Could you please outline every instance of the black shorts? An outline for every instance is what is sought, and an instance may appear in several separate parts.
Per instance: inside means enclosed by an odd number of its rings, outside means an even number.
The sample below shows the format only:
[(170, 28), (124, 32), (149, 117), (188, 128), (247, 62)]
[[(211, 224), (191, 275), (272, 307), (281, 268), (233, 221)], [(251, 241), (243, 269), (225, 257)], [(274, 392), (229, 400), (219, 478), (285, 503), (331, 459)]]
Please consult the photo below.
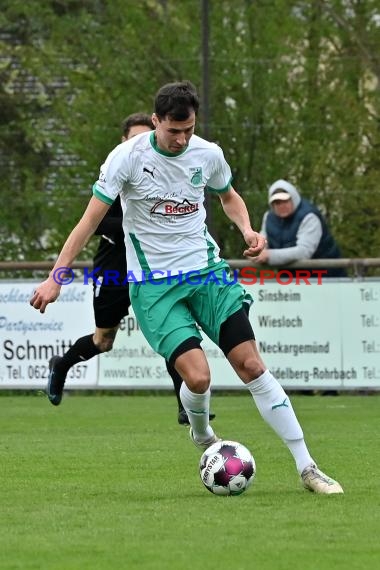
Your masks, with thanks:
[(113, 328), (117, 326), (124, 317), (128, 315), (129, 309), (131, 304), (129, 296), (129, 287), (122, 286), (98, 285), (94, 283), (93, 300), (93, 304), (96, 327), (101, 328)]

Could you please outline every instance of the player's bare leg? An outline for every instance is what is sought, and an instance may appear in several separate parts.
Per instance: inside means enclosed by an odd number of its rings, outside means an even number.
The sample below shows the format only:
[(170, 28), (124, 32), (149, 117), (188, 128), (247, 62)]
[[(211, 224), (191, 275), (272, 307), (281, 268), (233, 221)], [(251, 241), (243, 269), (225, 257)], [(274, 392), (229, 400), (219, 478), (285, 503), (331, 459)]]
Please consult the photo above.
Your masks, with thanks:
[(195, 445), (204, 450), (213, 443), (220, 440), (215, 434), (209, 423), (210, 391), (210, 372), (207, 360), (202, 350), (200, 349), (192, 349), (178, 356), (175, 362), (175, 366), (183, 380), (180, 392), (181, 400), (190, 422), (190, 435)]
[[(187, 426), (191, 424), (190, 423), (186, 411), (183, 406), (180, 396), (180, 392), (183, 380), (180, 375), (172, 364), (166, 360), (165, 362), (167, 370), (172, 380), (178, 405), (178, 424)], [(215, 418), (215, 414), (210, 411), (209, 420), (211, 421)]]

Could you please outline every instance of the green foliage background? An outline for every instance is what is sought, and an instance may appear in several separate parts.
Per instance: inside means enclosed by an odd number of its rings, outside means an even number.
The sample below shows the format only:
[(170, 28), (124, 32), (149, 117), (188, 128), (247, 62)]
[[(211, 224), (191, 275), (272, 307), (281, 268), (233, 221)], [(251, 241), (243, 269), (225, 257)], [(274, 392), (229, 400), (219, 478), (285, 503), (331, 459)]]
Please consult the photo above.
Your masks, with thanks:
[[(233, 171), (236, 189), (244, 196), (258, 230), (266, 207), (267, 188), (276, 178), (286, 178), (296, 184), (304, 194), (323, 209), (345, 257), (379, 257), (380, 247), (379, 131), (380, 127), (380, 12), (377, 0), (209, 0), (210, 100), (209, 138), (221, 144)], [(54, 258), (70, 229), (80, 217), (90, 195), (92, 184), (108, 152), (118, 143), (121, 118), (138, 110), (151, 112), (155, 92), (165, 82), (189, 77), (202, 91), (201, 0), (28, 0), (2, 0), (0, 19), (0, 161), (2, 169), (0, 224), (0, 257), (4, 260), (34, 260)], [(229, 225), (218, 203), (212, 204), (212, 228), (227, 258), (241, 257), (243, 245), (239, 232)], [(202, 135), (205, 129), (201, 112), (197, 132)]]

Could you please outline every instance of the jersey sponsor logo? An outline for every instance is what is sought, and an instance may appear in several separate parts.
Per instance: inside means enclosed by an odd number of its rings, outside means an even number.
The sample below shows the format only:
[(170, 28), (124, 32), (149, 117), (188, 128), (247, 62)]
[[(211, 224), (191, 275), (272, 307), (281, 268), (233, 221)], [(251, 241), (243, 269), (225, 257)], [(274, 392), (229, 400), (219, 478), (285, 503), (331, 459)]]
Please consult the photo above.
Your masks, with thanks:
[(154, 177), (154, 172), (156, 168), (157, 167), (150, 167), (150, 169), (145, 166), (143, 168), (143, 173), (145, 173), (145, 172), (149, 174), (153, 179)]
[(273, 405), (272, 408), (272, 410), (274, 410), (281, 407), (287, 407), (285, 408), (289, 407), (287, 402), (287, 398), (285, 398), (281, 403)]
[(190, 184), (191, 182), (192, 186), (197, 187), (202, 185), (202, 167), (190, 167), (189, 170)]
[(180, 203), (173, 200), (161, 200), (154, 205), (151, 209), (151, 215), (170, 216), (183, 216), (192, 214), (199, 211), (199, 203), (192, 203), (185, 199)]

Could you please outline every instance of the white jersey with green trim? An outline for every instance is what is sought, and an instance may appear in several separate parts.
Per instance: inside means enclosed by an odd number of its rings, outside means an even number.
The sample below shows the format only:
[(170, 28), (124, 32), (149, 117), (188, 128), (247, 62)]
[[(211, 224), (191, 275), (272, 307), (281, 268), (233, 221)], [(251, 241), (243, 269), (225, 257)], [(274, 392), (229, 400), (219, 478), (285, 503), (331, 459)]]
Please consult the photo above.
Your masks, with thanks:
[(147, 276), (158, 278), (201, 270), (220, 261), (218, 245), (208, 232), (205, 222), (204, 193), (205, 189), (218, 193), (227, 191), (231, 186), (231, 171), (219, 146), (193, 134), (188, 145), (181, 153), (174, 154), (162, 152), (157, 146), (154, 131), (138, 135), (116, 147), (109, 155), (101, 168), (98, 181), (94, 184), (93, 195), (110, 205), (119, 193), (123, 210), (123, 220), (128, 266), (128, 280), (134, 282), (146, 281)]

